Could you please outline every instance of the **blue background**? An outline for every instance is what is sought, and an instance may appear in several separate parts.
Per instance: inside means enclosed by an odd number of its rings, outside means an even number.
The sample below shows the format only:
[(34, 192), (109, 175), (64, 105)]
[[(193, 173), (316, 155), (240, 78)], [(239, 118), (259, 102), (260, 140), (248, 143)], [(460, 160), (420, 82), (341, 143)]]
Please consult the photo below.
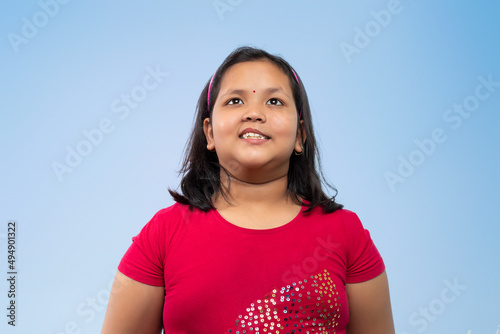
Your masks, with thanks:
[[(118, 262), (142, 226), (160, 209), (173, 203), (166, 189), (175, 188), (184, 146), (190, 132), (196, 103), (203, 86), (228, 53), (240, 45), (252, 45), (283, 56), (296, 68), (309, 94), (325, 175), (339, 189), (338, 201), (360, 216), (384, 258), (389, 276), (396, 333), (493, 333), (500, 328), (500, 251), (499, 174), (500, 72), (499, 1), (373, 1), (369, 2), (257, 0), (105, 2), (45, 0), (1, 3), (0, 7), (1, 103), (0, 126), (0, 247), (6, 276), (7, 221), (18, 220), (17, 251), (18, 287), (16, 328), (7, 325), (7, 279), (0, 282), (1, 333), (97, 333), (101, 328), (110, 287)], [(69, 151), (79, 146), (87, 155), (58, 175), (53, 165), (64, 164)], [(97, 144), (86, 147), (84, 131), (91, 132), (107, 119), (113, 131), (93, 138)], [(161, 71), (154, 89), (142, 90), (143, 79), (152, 71)], [(448, 109), (465, 102), (472, 110), (466, 118)], [(128, 108), (121, 99), (123, 94), (136, 94), (137, 103)], [(428, 143), (435, 129), (441, 129), (441, 142)], [(414, 141), (428, 142), (426, 155)], [(496, 82), (488, 90), (479, 77)], [(399, 177), (391, 187), (386, 173)], [(483, 101), (473, 98), (478, 85)], [(459, 284), (455, 292), (446, 287)]]

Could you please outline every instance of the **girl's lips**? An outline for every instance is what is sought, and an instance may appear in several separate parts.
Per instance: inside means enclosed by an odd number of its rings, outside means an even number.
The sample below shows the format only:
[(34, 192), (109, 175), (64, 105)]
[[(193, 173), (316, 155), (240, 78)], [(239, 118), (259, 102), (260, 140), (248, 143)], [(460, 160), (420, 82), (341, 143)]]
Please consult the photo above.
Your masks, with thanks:
[(244, 129), (239, 135), (240, 138), (247, 139), (257, 139), (261, 140), (265, 139), (266, 140), (271, 138), (257, 129), (250, 128), (246, 128), (248, 129)]
[(254, 145), (259, 145), (267, 143), (269, 140), (270, 139), (255, 138), (251, 138), (253, 137), (247, 138), (241, 137), (239, 138), (247, 144)]
[(269, 138), (259, 134), (250, 132), (247, 132), (240, 137), (243, 139), (255, 139), (264, 140), (268, 140)]

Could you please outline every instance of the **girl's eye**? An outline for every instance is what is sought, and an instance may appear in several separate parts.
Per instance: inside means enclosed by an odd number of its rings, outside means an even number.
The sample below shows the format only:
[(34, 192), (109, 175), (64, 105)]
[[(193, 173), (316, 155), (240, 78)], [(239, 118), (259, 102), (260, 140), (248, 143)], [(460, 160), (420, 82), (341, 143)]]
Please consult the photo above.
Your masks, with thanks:
[(237, 98), (233, 98), (231, 99), (226, 103), (229, 105), (237, 104), (241, 104), (244, 102), (241, 99)]
[(275, 105), (279, 106), (283, 105), (282, 101), (278, 100), (280, 99), (274, 98), (270, 98), (272, 99), (268, 100), (267, 104)]

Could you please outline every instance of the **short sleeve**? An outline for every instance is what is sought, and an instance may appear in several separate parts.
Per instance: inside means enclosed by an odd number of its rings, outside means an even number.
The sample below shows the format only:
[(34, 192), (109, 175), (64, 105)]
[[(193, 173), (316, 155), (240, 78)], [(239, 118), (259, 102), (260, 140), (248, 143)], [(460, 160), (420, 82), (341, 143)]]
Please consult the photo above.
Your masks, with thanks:
[(118, 270), (125, 275), (132, 279), (149, 285), (158, 286), (164, 286), (164, 248), (163, 244), (164, 236), (164, 222), (161, 218), (160, 211), (144, 226), (138, 235), (132, 238), (132, 243), (119, 263)]
[(349, 244), (348, 249), (348, 258), (346, 283), (360, 283), (374, 278), (382, 273), (385, 269), (385, 265), (382, 258), (372, 240), (369, 231), (364, 228), (361, 222), (356, 214), (351, 212), (351, 216), (347, 224), (348, 240)]

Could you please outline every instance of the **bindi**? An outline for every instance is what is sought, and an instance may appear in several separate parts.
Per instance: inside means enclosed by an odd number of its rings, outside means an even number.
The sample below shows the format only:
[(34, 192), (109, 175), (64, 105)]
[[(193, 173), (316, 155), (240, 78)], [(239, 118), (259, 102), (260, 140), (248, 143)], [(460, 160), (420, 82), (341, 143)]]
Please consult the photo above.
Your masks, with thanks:
[(257, 91), (253, 90), (253, 94), (254, 93)]

